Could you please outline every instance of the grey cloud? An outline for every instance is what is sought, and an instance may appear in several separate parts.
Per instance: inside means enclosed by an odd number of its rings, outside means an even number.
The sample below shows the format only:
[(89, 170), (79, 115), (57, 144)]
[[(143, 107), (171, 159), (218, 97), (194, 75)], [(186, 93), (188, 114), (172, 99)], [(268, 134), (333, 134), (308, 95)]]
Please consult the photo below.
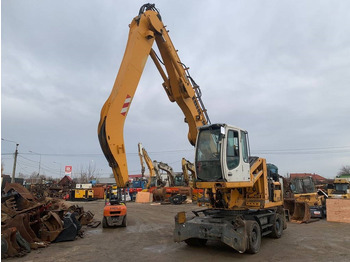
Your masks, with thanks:
[[(282, 175), (288, 172), (316, 172), (326, 176), (333, 176), (342, 165), (348, 165), (350, 150), (350, 127), (347, 120), (350, 109), (349, 99), (350, 39), (348, 11), (350, 7), (348, 1), (319, 1), (317, 5), (312, 1), (293, 2), (281, 1), (189, 1), (179, 2), (159, 1), (157, 5), (183, 62), (191, 68), (191, 74), (202, 89), (204, 102), (213, 122), (225, 122), (247, 129), (250, 134), (252, 152), (258, 152), (270, 162), (276, 162)], [(72, 163), (74, 171), (93, 162), (104, 176), (111, 172), (100, 150), (97, 138), (97, 126), (101, 107), (111, 91), (124, 51), (128, 34), (128, 26), (144, 1), (14, 1), (4, 0), (2, 6), (2, 137), (20, 142), (20, 152), (36, 151), (43, 154), (43, 160), (57, 174), (58, 166), (51, 162)], [(132, 103), (125, 126), (125, 140), (128, 156), (129, 172), (138, 172), (137, 142), (142, 142), (153, 157), (160, 161), (173, 163), (175, 170), (180, 170), (181, 157), (193, 158), (193, 149), (187, 141), (187, 128), (180, 110), (175, 104), (170, 103), (161, 85), (163, 81), (149, 59)], [(334, 153), (332, 148), (321, 153), (280, 154), (267, 152), (273, 150), (304, 148), (328, 148), (347, 146), (343, 151)], [(1, 158), (5, 164), (5, 172), (11, 173), (12, 159), (4, 154)], [(2, 153), (14, 152), (14, 144), (2, 142)], [(36, 169), (23, 159), (21, 171), (30, 173)], [(34, 161), (38, 161), (38, 156), (26, 155)], [(48, 154), (63, 154), (54, 157)]]

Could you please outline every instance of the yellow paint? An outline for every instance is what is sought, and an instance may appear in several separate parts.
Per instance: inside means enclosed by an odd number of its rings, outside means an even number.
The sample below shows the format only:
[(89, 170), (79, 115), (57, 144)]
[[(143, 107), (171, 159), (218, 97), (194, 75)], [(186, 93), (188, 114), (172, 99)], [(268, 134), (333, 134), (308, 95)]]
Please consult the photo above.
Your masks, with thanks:
[[(208, 123), (204, 113), (205, 111), (195, 94), (194, 88), (187, 77), (185, 69), (182, 65), (181, 61), (164, 25), (160, 19), (157, 12), (152, 10), (147, 10), (142, 14), (134, 18), (131, 23), (128, 40), (123, 59), (112, 90), (110, 95), (101, 109), (100, 121), (98, 127), (98, 131), (101, 147), (105, 154), (108, 158), (118, 187), (125, 187), (129, 181), (123, 134), (125, 120), (148, 57), (152, 53), (153, 60), (155, 57), (152, 48), (155, 40), (157, 45), (167, 73), (167, 76), (156, 61), (156, 65), (162, 76), (164, 81), (163, 86), (171, 102), (175, 101), (181, 109), (188, 124), (189, 129), (188, 138), (192, 145), (196, 143), (197, 128)], [(129, 107), (123, 109), (127, 100), (129, 103)]]

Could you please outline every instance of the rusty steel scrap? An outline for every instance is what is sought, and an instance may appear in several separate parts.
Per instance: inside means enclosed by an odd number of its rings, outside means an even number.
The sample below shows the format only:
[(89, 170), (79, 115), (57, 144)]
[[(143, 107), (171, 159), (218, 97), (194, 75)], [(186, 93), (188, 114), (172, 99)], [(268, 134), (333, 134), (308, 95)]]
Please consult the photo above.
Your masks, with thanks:
[(34, 249), (45, 247), (54, 242), (73, 240), (79, 236), (83, 237), (82, 225), (86, 225), (96, 227), (99, 223), (93, 220), (94, 215), (89, 211), (85, 212), (82, 206), (72, 205), (62, 199), (43, 196), (39, 199), (36, 197), (24, 187), (18, 184), (12, 183), (7, 183), (2, 193), (1, 204), (1, 257), (4, 258), (24, 255)]

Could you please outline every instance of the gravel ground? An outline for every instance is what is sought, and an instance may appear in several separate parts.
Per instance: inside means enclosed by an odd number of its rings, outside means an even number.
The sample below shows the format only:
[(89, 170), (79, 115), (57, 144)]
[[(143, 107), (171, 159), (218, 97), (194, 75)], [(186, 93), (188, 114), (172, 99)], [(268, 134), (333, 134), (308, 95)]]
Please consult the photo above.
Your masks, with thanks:
[[(24, 257), (7, 259), (7, 261), (45, 262), (82, 261), (90, 262), (101, 261), (168, 261), (232, 261), (236, 259), (250, 261), (350, 261), (350, 224), (328, 222), (324, 220), (308, 224), (297, 224), (289, 223), (281, 239), (263, 238), (260, 252), (254, 255), (246, 254), (240, 254), (226, 245), (219, 242), (209, 241), (205, 247), (196, 248), (188, 246), (184, 243), (173, 243), (174, 215), (180, 211), (189, 211), (199, 209), (195, 204), (177, 205), (167, 205), (128, 203), (128, 226), (124, 228), (113, 228), (103, 229), (101, 225), (94, 229), (84, 227), (85, 236), (74, 241), (51, 244), (49, 247), (33, 251)], [(84, 209), (93, 212), (96, 220), (102, 220), (104, 200), (89, 202), (74, 202), (74, 204), (83, 205)]]

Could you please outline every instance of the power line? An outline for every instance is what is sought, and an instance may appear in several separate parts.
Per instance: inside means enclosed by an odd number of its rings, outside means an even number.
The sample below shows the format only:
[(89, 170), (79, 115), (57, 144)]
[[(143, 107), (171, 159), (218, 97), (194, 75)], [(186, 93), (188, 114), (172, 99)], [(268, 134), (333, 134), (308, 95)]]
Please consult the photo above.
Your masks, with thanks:
[[(52, 153), (42, 153), (39, 155), (46, 156), (53, 156), (72, 157), (93, 157), (100, 156), (98, 157), (105, 156), (101, 153), (74, 153), (76, 154), (70, 153), (62, 153), (58, 154)], [(147, 153), (152, 154), (164, 154), (168, 153), (172, 154), (174, 153), (189, 152), (193, 152), (193, 150), (184, 149), (182, 150), (178, 150), (158, 151), (151, 151)], [(126, 155), (134, 156), (138, 156), (138, 153), (126, 153)], [(18, 155), (33, 155), (30, 153), (18, 153)], [(1, 153), (1, 155), (13, 155), (13, 153)]]
[(19, 154), (21, 158), (25, 159), (32, 162), (39, 163), (39, 161), (32, 160), (22, 156), (22, 154)]
[[(338, 146), (336, 147), (319, 147), (303, 148), (299, 148), (291, 149), (293, 148), (285, 149), (265, 149), (252, 150), (253, 154), (280, 155), (293, 155), (300, 154), (298, 155), (321, 154), (329, 154), (350, 153), (350, 146)], [(58, 154), (54, 153), (43, 153), (42, 156), (68, 157), (104, 157), (103, 153), (62, 153)], [(163, 154), (172, 154), (188, 152), (193, 152), (193, 149), (179, 149), (175, 150), (151, 151), (148, 153), (154, 155)], [(28, 158), (24, 157), (24, 155), (33, 155), (30, 153), (18, 153), (18, 156), (31, 162), (38, 163), (38, 161), (32, 160)], [(126, 155), (134, 157), (134, 156), (138, 156), (138, 153), (126, 153)], [(14, 155), (14, 153), (1, 153), (2, 156), (7, 156)], [(45, 170), (54, 170), (54, 168), (46, 166)], [(10, 158), (3, 158), (6, 159), (12, 159)], [(177, 163), (177, 161), (172, 163)]]
[(263, 154), (278, 155), (299, 155), (320, 154), (329, 154), (350, 153), (350, 148), (349, 146), (345, 146), (343, 147), (334, 147), (314, 148), (295, 149), (265, 150), (252, 150), (253, 153)]
[(255, 152), (266, 151), (272, 151), (270, 152), (277, 151), (303, 151), (316, 150), (320, 150), (337, 149), (344, 149), (349, 148), (350, 150), (350, 146), (344, 146), (340, 147), (329, 147), (313, 148), (305, 148), (289, 149), (269, 149), (255, 150)]
[(326, 154), (337, 154), (342, 153), (342, 154), (346, 153), (350, 153), (350, 151), (323, 151), (318, 152), (259, 152), (259, 154), (274, 155), (309, 155)]

